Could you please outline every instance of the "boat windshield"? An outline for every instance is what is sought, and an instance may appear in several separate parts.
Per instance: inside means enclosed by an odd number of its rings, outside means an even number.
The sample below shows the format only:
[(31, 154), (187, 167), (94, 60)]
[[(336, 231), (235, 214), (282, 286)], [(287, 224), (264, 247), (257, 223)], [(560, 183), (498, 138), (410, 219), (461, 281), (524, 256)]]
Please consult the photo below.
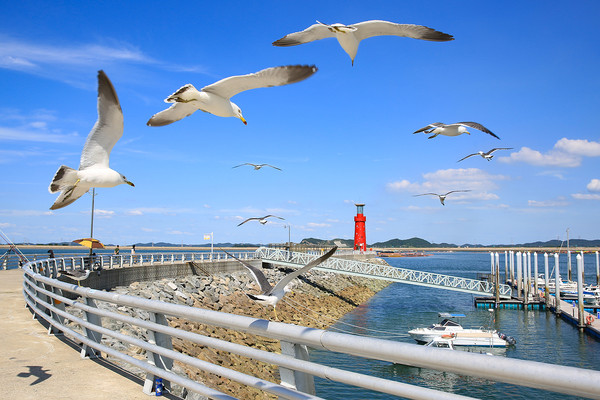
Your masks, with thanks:
[(461, 325), (458, 323), (454, 321), (448, 319), (444, 319), (440, 325), (445, 326), (443, 327), (452, 326), (456, 326), (460, 327)]

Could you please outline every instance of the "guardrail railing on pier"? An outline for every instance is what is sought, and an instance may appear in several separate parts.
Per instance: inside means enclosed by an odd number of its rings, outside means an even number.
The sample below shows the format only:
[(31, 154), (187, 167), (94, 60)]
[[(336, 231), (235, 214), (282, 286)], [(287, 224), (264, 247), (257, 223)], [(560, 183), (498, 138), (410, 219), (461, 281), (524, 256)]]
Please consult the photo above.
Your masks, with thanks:
[[(600, 398), (600, 372), (591, 370), (472, 353), (435, 349), (417, 345), (327, 331), (141, 298), (133, 296), (100, 291), (67, 283), (56, 279), (58, 271), (55, 263), (69, 262), (57, 259), (31, 262), (24, 266), (23, 291), (26, 303), (38, 319), (46, 321), (54, 333), (62, 332), (83, 344), (82, 356), (96, 357), (101, 351), (147, 372), (144, 392), (151, 393), (155, 376), (163, 378), (167, 387), (173, 383), (211, 398), (228, 399), (232, 397), (171, 371), (174, 360), (287, 399), (316, 399), (313, 376), (407, 398), (424, 399), (428, 398), (457, 399), (466, 397), (322, 365), (308, 361), (308, 347), (395, 363), (428, 368), (591, 398)], [(278, 384), (207, 362), (173, 350), (171, 338), (178, 338), (215, 349), (229, 352), (279, 366), (282, 383)], [(169, 316), (270, 338), (281, 341), (281, 354), (266, 351), (171, 327), (166, 323)], [(146, 341), (103, 326), (102, 320), (107, 318), (147, 330), (151, 339)], [(137, 359), (106, 344), (106, 336), (146, 350), (147, 360)], [(133, 317), (99, 308), (98, 302), (104, 302), (120, 307), (130, 307), (148, 312), (148, 318)], [(82, 297), (73, 301), (65, 296), (66, 291)], [(79, 331), (68, 325), (67, 321), (79, 326)], [(83, 318), (77, 316), (74, 310), (83, 311)]]

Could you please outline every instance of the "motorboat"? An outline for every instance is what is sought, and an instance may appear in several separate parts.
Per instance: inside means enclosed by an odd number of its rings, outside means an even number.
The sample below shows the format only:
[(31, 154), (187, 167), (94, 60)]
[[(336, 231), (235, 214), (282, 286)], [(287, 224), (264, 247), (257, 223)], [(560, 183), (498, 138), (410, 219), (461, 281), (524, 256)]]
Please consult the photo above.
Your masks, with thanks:
[[(577, 291), (577, 282), (571, 281), (564, 281), (559, 276), (560, 282), (559, 287), (561, 294), (564, 292), (568, 292)], [(539, 274), (537, 281), (539, 287), (544, 287), (545, 283), (545, 278), (544, 274)], [(554, 292), (556, 286), (554, 278), (548, 280), (548, 285), (550, 292)]]
[(453, 346), (464, 346), (477, 347), (481, 346), (488, 347), (504, 347), (516, 344), (516, 340), (512, 337), (496, 331), (492, 329), (476, 328), (464, 328), (455, 319), (467, 317), (463, 314), (438, 313), (438, 317), (443, 320), (426, 328), (416, 328), (408, 331), (409, 335), (419, 343), (431, 343), (435, 338), (448, 339), (452, 341)]
[(454, 350), (453, 339), (446, 338), (436, 337), (426, 344), (424, 345), (427, 347), (439, 348), (443, 349)]

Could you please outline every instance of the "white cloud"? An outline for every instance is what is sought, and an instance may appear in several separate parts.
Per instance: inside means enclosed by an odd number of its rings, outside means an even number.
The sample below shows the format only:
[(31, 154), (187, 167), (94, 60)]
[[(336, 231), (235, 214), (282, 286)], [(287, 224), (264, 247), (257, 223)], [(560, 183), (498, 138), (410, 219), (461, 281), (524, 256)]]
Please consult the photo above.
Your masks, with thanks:
[(319, 223), (309, 222), (308, 224), (307, 222), (307, 227), (310, 228), (321, 228), (330, 227), (331, 225), (332, 224), (323, 223)]
[(9, 223), (0, 223), (0, 228), (4, 228), (4, 229), (6, 228), (13, 227), (16, 225)]
[(115, 213), (114, 211), (98, 209), (95, 209), (94, 211), (94, 215), (101, 217), (108, 218), (113, 217)]
[(36, 131), (20, 128), (14, 128), (0, 127), (0, 140), (26, 141), (56, 143), (65, 143), (72, 142), (73, 138), (77, 138), (78, 134), (62, 134), (50, 133), (42, 130), (40, 131)]
[(600, 142), (591, 141), (579, 139), (571, 139), (563, 138), (555, 143), (554, 147), (544, 154), (539, 151), (526, 147), (522, 147), (519, 151), (514, 152), (507, 157), (499, 157), (498, 160), (502, 162), (509, 163), (522, 162), (537, 166), (576, 167), (580, 166), (582, 161), (583, 157), (600, 157)]
[(179, 212), (187, 212), (187, 210), (177, 210), (168, 208), (152, 207), (141, 207), (139, 208), (133, 209), (126, 211), (127, 215), (135, 216), (149, 214), (175, 215)]
[(600, 200), (600, 194), (585, 194), (578, 193), (570, 195), (574, 198), (580, 200)]
[(0, 215), (17, 216), (43, 216), (54, 215), (54, 212), (50, 210), (46, 211), (36, 210), (0, 210)]
[(471, 190), (472, 192), (451, 194), (456, 198), (498, 199), (497, 195), (487, 192), (497, 188), (496, 181), (509, 179), (507, 176), (490, 174), (477, 168), (469, 168), (467, 169), (447, 169), (423, 174), (424, 182), (420, 183), (415, 182), (411, 182), (406, 179), (389, 183), (385, 186), (389, 191), (396, 192), (407, 192), (411, 193), (430, 192), (442, 194), (452, 190)]
[(592, 179), (588, 185), (587, 186), (587, 190), (591, 192), (600, 192), (600, 179)]
[(528, 200), (528, 205), (532, 207), (563, 207), (569, 205), (568, 201), (561, 199), (557, 199), (559, 200), (544, 200), (540, 201), (532, 200)]

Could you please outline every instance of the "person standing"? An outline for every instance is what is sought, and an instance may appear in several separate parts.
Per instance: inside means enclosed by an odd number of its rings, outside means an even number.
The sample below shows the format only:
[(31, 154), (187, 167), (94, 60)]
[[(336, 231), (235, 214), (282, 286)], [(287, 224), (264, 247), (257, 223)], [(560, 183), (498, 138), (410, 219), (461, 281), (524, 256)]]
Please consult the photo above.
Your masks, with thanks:
[(119, 245), (116, 245), (115, 250), (114, 248), (114, 253), (115, 255), (119, 255), (120, 250)]
[(131, 252), (132, 255), (136, 254), (135, 253), (135, 245), (136, 244), (132, 245)]
[(50, 259), (54, 259), (55, 257), (53, 250), (51, 249), (52, 250), (48, 250), (49, 256)]

